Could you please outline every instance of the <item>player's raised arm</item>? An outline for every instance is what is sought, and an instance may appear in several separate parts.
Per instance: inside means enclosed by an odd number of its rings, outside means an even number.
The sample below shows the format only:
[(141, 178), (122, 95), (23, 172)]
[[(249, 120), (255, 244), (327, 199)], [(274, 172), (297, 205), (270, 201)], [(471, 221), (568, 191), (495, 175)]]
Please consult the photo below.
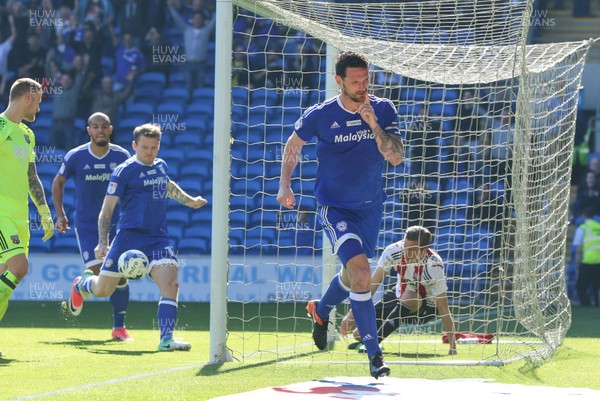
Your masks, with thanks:
[(65, 212), (64, 207), (63, 201), (64, 197), (64, 186), (67, 181), (65, 177), (58, 173), (53, 180), (52, 185), (52, 197), (55, 210), (56, 218), (56, 227), (59, 233), (65, 233), (69, 228), (70, 230), (68, 219)]
[(447, 291), (436, 296), (436, 304), (438, 316), (441, 318), (444, 329), (447, 333), (449, 345), (449, 355), (456, 355), (457, 352), (456, 347), (455, 331), (453, 319), (452, 315), (449, 309), (447, 297)]
[(119, 199), (119, 197), (114, 195), (109, 195), (107, 194), (104, 199), (101, 211), (100, 212), (98, 220), (98, 245), (95, 249), (94, 252), (97, 259), (103, 259), (108, 250), (110, 229), (112, 220), (112, 215)]
[(402, 162), (404, 153), (402, 138), (398, 135), (392, 134), (387, 132), (381, 127), (377, 121), (373, 107), (371, 105), (369, 97), (366, 96), (364, 103), (359, 106), (358, 111), (361, 116), (370, 126), (375, 138), (378, 149), (382, 156), (394, 166), (398, 165)]
[(197, 209), (203, 206), (208, 202), (201, 196), (193, 197), (188, 194), (175, 183), (170, 179), (167, 184), (167, 196), (172, 199), (182, 204), (194, 209)]
[(31, 198), (36, 206), (41, 219), (41, 222), (44, 232), (43, 240), (44, 242), (51, 238), (54, 233), (54, 223), (52, 219), (51, 213), (46, 201), (46, 199), (41, 181), (37, 173), (35, 162), (31, 161), (29, 164), (28, 172), (29, 188), (29, 193)]
[(280, 183), (279, 190), (277, 196), (277, 201), (286, 208), (291, 209), (295, 206), (295, 197), (291, 187), (291, 176), (296, 166), (301, 159), (302, 152), (302, 148), (306, 142), (299, 137), (294, 131), (287, 141), (285, 145), (283, 153)]

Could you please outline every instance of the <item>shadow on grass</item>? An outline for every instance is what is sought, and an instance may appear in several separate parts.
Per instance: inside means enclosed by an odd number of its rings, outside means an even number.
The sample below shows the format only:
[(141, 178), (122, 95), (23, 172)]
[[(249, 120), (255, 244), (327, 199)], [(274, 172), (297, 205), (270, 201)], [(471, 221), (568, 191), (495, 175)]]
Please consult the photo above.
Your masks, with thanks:
[(102, 340), (85, 340), (74, 338), (68, 338), (63, 341), (53, 342), (43, 342), (42, 344), (50, 345), (71, 346), (75, 348), (87, 351), (94, 354), (111, 355), (127, 355), (136, 356), (148, 354), (153, 354), (159, 351), (154, 350), (126, 350), (104, 349), (93, 349), (89, 347), (112, 345), (122, 343), (122, 341), (112, 339)]
[(296, 359), (321, 353), (323, 351), (314, 351), (312, 352), (300, 353), (280, 358), (262, 362), (245, 364), (231, 368), (226, 369), (221, 371), (222, 366), (230, 366), (225, 363), (218, 363), (208, 364), (204, 366), (198, 371), (197, 376), (212, 376), (220, 374), (234, 372), (249, 369), (253, 369), (259, 367), (272, 365), (289, 360)]
[(0, 357), (0, 367), (7, 367), (16, 359), (11, 359), (4, 357)]

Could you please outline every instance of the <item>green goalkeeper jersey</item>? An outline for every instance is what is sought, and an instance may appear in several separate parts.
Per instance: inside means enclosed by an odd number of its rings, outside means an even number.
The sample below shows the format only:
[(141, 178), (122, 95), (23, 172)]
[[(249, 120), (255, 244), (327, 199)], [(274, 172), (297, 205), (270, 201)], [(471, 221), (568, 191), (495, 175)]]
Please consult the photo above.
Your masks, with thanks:
[(30, 162), (35, 162), (35, 138), (32, 130), (23, 123), (15, 124), (3, 114), (0, 117), (0, 217), (9, 216), (16, 221), (28, 221), (28, 201), (29, 187), (28, 170)]

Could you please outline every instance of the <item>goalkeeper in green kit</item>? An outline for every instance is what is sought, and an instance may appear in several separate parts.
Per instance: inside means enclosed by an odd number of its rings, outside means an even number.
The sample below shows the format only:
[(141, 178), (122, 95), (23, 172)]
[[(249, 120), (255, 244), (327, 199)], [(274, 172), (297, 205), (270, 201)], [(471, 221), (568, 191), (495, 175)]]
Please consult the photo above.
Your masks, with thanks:
[(37, 174), (35, 162), (35, 138), (33, 132), (22, 121), (33, 122), (39, 110), (42, 94), (42, 86), (37, 82), (28, 78), (20, 78), (10, 88), (8, 108), (0, 115), (0, 321), (7, 310), (9, 299), (16, 287), (28, 271), (29, 221), (28, 222), (28, 194), (37, 207), (44, 232), (43, 240), (47, 241), (54, 233), (54, 225), (41, 182)]

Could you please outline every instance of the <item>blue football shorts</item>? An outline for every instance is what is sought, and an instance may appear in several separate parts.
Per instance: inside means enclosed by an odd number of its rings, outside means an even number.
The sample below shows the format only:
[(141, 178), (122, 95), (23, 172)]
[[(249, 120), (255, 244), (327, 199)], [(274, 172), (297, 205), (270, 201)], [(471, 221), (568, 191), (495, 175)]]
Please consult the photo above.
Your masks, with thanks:
[(100, 274), (112, 277), (122, 277), (118, 270), (118, 260), (122, 253), (132, 249), (136, 249), (142, 251), (148, 258), (149, 262), (150, 274), (153, 267), (160, 265), (173, 264), (178, 267), (178, 262), (171, 242), (166, 233), (157, 233), (146, 230), (126, 229), (122, 229), (117, 232), (116, 236), (112, 242), (103, 263)]
[[(353, 257), (364, 252), (369, 259), (375, 256), (375, 250), (383, 216), (383, 204), (367, 208), (359, 209), (346, 209), (330, 206), (319, 206), (318, 211), (320, 222), (332, 245), (334, 254), (338, 255), (344, 266)], [(347, 242), (350, 240), (357, 240), (358, 244), (353, 241)]]
[[(88, 224), (82, 223), (76, 225), (75, 232), (81, 255), (83, 259), (85, 267), (88, 268), (93, 266), (102, 264), (102, 260), (95, 257), (94, 250), (98, 243), (98, 224)], [(116, 232), (116, 224), (112, 226), (109, 235), (110, 242), (114, 239)]]

